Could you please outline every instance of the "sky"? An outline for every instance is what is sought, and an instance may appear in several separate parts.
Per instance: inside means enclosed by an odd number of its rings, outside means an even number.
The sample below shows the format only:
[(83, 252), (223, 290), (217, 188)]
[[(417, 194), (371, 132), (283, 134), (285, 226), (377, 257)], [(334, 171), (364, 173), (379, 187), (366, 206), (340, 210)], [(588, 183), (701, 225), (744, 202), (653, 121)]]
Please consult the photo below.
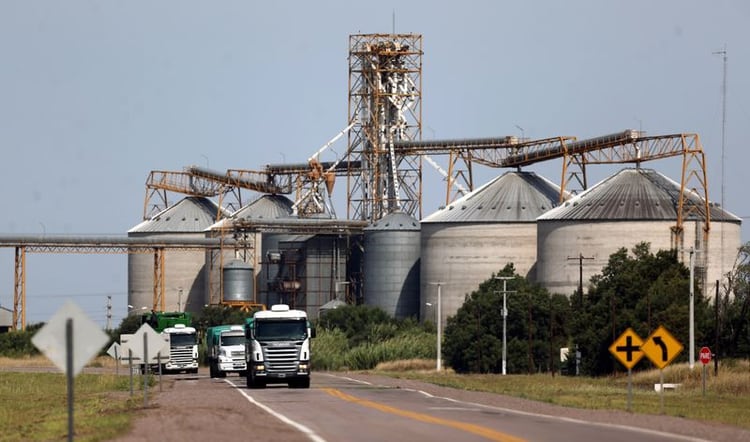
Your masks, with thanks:
[[(474, 138), (512, 135), (534, 138), (571, 135), (581, 139), (634, 129), (653, 135), (698, 133), (706, 154), (709, 198), (743, 219), (742, 242), (750, 241), (750, 200), (745, 197), (744, 173), (750, 158), (743, 139), (750, 116), (750, 3), (743, 0), (585, 1), (423, 1), (361, 2), (324, 0), (275, 2), (166, 0), (94, 1), (2, 0), (0, 6), (0, 184), (3, 188), (0, 235), (123, 235), (142, 220), (146, 179), (151, 170), (180, 171), (189, 164), (216, 169), (260, 169), (267, 164), (303, 162), (347, 125), (349, 35), (398, 32), (419, 34), (423, 37), (422, 138)], [(45, 321), (69, 298), (98, 323), (116, 326), (127, 313), (127, 256), (29, 253), (26, 261), (27, 324)], [(0, 306), (12, 309), (14, 284), (14, 248), (1, 248), (0, 253)], [(424, 171), (424, 216), (439, 208), (445, 189), (437, 172)], [(561, 162), (550, 161), (525, 168), (559, 183)], [(680, 158), (645, 163), (679, 182)], [(589, 182), (597, 182), (620, 169), (616, 165), (589, 168)], [(477, 186), (505, 171), (480, 167), (474, 172)], [(344, 183), (334, 190), (334, 201), (346, 201)], [(726, 49), (727, 65), (716, 53)], [(446, 157), (434, 158), (446, 169)], [(332, 150), (345, 148), (343, 139)]]

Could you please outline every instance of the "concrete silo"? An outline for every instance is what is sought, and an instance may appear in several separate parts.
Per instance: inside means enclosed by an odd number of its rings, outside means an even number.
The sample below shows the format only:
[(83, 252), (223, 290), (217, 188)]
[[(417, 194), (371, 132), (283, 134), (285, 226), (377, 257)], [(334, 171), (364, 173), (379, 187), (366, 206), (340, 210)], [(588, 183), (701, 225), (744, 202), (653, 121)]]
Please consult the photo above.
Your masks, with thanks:
[[(652, 252), (672, 248), (672, 228), (676, 225), (680, 185), (651, 169), (630, 168), (622, 170), (542, 216), (537, 220), (538, 232), (537, 246), (538, 256), (536, 280), (552, 292), (570, 295), (576, 292), (581, 278), (585, 292), (588, 281), (606, 265), (611, 254), (624, 247), (630, 250), (638, 243), (648, 242)], [(723, 272), (730, 271), (740, 244), (740, 231), (741, 219), (711, 203), (707, 253), (702, 243), (704, 220), (703, 213), (693, 213), (684, 220), (684, 245), (680, 255), (687, 263), (690, 249), (698, 250), (696, 257), (696, 275), (705, 274), (709, 284), (718, 279)], [(696, 195), (686, 192), (685, 197), (698, 201)]]
[(511, 171), (502, 175), (427, 217), (421, 221), (420, 316), (422, 320), (434, 317), (437, 303), (437, 283), (441, 282), (442, 319), (452, 316), (462, 305), (466, 295), (477, 289), (479, 285), (508, 264), (513, 263), (518, 274), (533, 276), (537, 250), (536, 243), (536, 218), (554, 207), (559, 199), (559, 186), (532, 172)]
[[(162, 239), (194, 239), (205, 238), (204, 230), (215, 222), (219, 208), (213, 201), (200, 197), (186, 197), (148, 220), (141, 223), (129, 230), (128, 237), (133, 238)], [(163, 271), (164, 275), (164, 311), (185, 311), (198, 312), (203, 308), (205, 296), (204, 270), (205, 256), (203, 250), (193, 251), (165, 251)], [(154, 254), (129, 254), (128, 259), (128, 304), (132, 306), (131, 313), (141, 312), (145, 306), (149, 310), (154, 307)]]
[(420, 226), (418, 221), (405, 213), (396, 212), (387, 215), (364, 229), (364, 267), (363, 274), (364, 298), (365, 304), (379, 307), (395, 318), (417, 317), (419, 313)]

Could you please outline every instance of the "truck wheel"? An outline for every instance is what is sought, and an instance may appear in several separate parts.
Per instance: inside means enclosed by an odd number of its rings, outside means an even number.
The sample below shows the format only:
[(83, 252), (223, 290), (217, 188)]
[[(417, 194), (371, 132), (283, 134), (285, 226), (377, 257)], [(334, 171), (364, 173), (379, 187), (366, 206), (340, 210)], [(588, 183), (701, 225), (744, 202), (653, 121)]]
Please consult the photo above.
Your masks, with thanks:
[(264, 388), (267, 386), (266, 385), (265, 381), (256, 379), (253, 376), (249, 375), (247, 377), (247, 387), (250, 388), (254, 389), (259, 388)]
[(217, 377), (221, 378), (225, 378), (227, 376), (227, 372), (223, 371), (218, 371), (217, 373)]

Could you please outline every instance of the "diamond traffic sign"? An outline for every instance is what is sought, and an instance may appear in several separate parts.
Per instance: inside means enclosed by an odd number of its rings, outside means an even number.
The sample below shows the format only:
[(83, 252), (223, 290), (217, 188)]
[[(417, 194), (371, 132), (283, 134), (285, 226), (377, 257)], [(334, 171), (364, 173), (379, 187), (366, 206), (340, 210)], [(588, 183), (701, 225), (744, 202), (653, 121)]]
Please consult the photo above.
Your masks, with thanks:
[(107, 351), (108, 356), (109, 355), (116, 360), (119, 360), (122, 355), (121, 351), (121, 347), (119, 343), (115, 342), (113, 342), (110, 346)]
[(68, 300), (32, 338), (32, 343), (63, 372), (67, 372), (67, 357), (66, 332), (69, 322), (72, 327), (71, 337), (72, 341), (72, 373), (67, 373), (76, 376), (80, 372), (89, 360), (99, 352), (108, 340), (107, 334), (95, 323), (75, 304)]
[(141, 364), (141, 358), (136, 356), (132, 350), (131, 345), (134, 338), (134, 334), (120, 334), (120, 360), (122, 365), (128, 365), (132, 362), (134, 364)]
[[(131, 340), (127, 344), (133, 351), (133, 356), (142, 360), (147, 357), (146, 363), (154, 363), (158, 362), (157, 355), (160, 353), (163, 359), (169, 355), (169, 344), (164, 337), (155, 331), (148, 324), (144, 323), (133, 335)], [(147, 348), (144, 347), (144, 337)], [(145, 350), (148, 350), (148, 354), (145, 356)]]
[(609, 350), (626, 368), (630, 369), (637, 364), (644, 355), (641, 349), (643, 342), (641, 338), (630, 328), (627, 328), (613, 343), (609, 348)]
[(667, 329), (660, 325), (648, 338), (641, 347), (646, 356), (659, 368), (662, 369), (672, 361), (683, 349), (683, 345), (675, 338), (671, 335)]

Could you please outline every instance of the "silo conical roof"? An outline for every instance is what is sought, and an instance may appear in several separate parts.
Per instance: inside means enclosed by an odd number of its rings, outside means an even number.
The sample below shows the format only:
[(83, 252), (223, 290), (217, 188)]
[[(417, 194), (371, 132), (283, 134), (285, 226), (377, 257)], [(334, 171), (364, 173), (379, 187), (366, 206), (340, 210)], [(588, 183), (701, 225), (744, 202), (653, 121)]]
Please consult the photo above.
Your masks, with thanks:
[(290, 216), (292, 209), (293, 202), (283, 195), (269, 194), (264, 194), (259, 198), (236, 211), (229, 218), (225, 218), (213, 224), (208, 228), (211, 230), (220, 229), (229, 226), (235, 221), (239, 220), (246, 221), (267, 221)]
[(215, 222), (219, 210), (221, 210), (216, 203), (207, 198), (201, 197), (185, 197), (183, 199), (147, 220), (130, 229), (127, 233), (186, 233), (201, 232)]
[(554, 207), (559, 199), (560, 190), (558, 186), (533, 172), (519, 171), (510, 171), (494, 179), (488, 183), (423, 219), (421, 223), (464, 222), (533, 222), (541, 215)]
[[(540, 216), (539, 220), (676, 220), (680, 190), (680, 185), (667, 177), (652, 169), (628, 168), (618, 172), (545, 214)], [(718, 221), (741, 222), (741, 219), (712, 203), (709, 207), (712, 220)], [(704, 216), (701, 204), (697, 204), (697, 211), (690, 214), (687, 219), (695, 219)], [(686, 190), (685, 195), (690, 201), (699, 203), (702, 199), (693, 193)]]
[(420, 231), (420, 224), (418, 220), (403, 212), (397, 211), (388, 214), (382, 218), (376, 221), (363, 229), (366, 231), (385, 230), (404, 231)]
[(260, 219), (267, 220), (289, 216), (292, 212), (293, 202), (288, 198), (282, 195), (270, 194), (265, 194), (251, 203), (235, 212), (232, 216), (233, 219), (256, 220)]

